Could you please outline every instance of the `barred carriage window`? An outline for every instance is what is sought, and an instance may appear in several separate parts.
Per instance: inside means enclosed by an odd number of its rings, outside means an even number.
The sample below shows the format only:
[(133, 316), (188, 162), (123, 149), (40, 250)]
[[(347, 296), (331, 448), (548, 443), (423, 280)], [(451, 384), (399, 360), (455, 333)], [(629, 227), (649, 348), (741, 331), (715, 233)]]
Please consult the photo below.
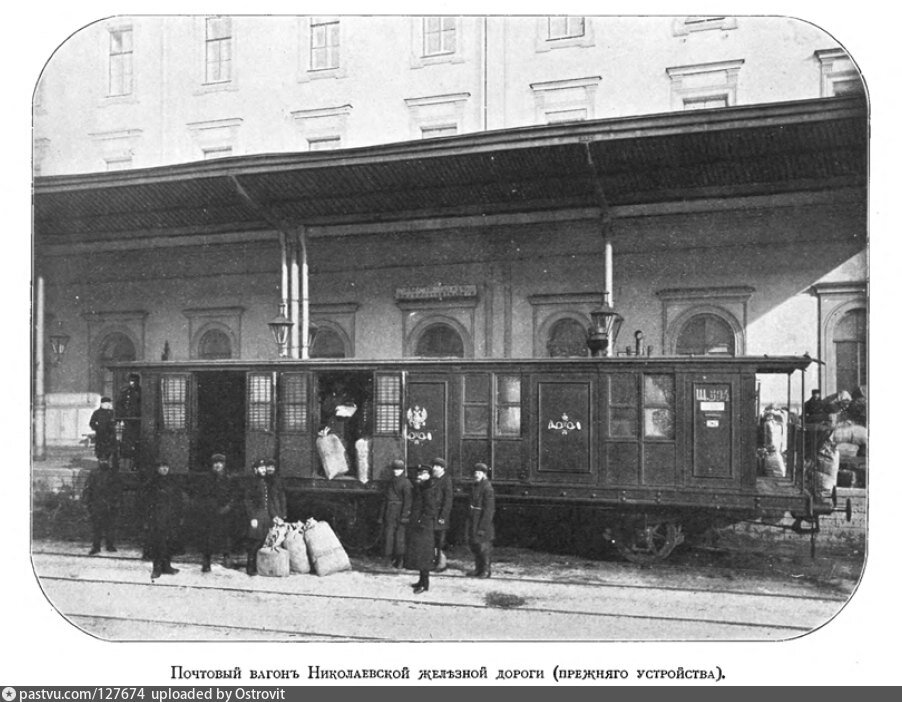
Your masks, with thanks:
[(248, 378), (248, 429), (252, 430), (271, 431), (272, 427), (272, 380), (270, 374), (250, 374)]
[(675, 403), (675, 383), (673, 375), (646, 375), (644, 379), (644, 395), (643, 399), (644, 419), (644, 438), (674, 439), (675, 433), (674, 411)]
[(464, 423), (464, 434), (484, 437), (489, 434), (490, 402), (491, 398), (491, 376), (487, 374), (469, 374), (464, 377), (464, 401), (463, 405)]
[(161, 381), (161, 402), (163, 430), (182, 430), (186, 428), (187, 406), (187, 376), (162, 376)]
[(638, 380), (636, 374), (615, 374), (610, 376), (609, 397), (609, 435), (613, 438), (635, 438), (638, 434), (638, 415), (639, 403)]
[(375, 434), (380, 435), (397, 435), (400, 431), (401, 378), (399, 374), (386, 374), (376, 373), (376, 409)]
[(520, 436), (521, 426), (521, 385), (519, 376), (498, 375), (497, 380), (496, 391), (495, 436)]
[(307, 374), (285, 374), (281, 375), (279, 398), (279, 405), (280, 427), (282, 431), (295, 432), (305, 432), (307, 425)]

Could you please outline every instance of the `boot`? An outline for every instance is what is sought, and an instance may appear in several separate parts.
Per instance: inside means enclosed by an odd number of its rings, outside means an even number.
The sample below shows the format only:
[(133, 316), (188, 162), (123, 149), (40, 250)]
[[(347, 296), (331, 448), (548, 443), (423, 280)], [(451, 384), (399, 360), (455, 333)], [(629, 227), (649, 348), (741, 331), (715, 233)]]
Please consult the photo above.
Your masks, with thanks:
[(157, 560), (153, 560), (153, 566), (151, 576), (152, 580), (159, 578), (162, 572), (162, 563)]
[(425, 591), (429, 591), (429, 575), (428, 571), (424, 571), (426, 572), (421, 572), (421, 577), (419, 583), (415, 586), (413, 590), (413, 594), (420, 594)]
[(202, 572), (205, 573), (211, 572), (211, 557), (208, 555), (204, 555), (202, 565)]
[(112, 542), (107, 542), (106, 547), (106, 551), (109, 552), (117, 552), (118, 550)]
[(492, 574), (491, 567), (491, 551), (487, 550), (482, 554), (481, 565), (481, 572), (478, 577), (483, 578), (490, 578)]
[(257, 576), (256, 557), (256, 553), (253, 551), (249, 551), (247, 555), (246, 571), (249, 576)]
[(173, 568), (169, 560), (168, 559), (163, 561), (161, 569), (161, 573), (170, 575), (174, 575), (178, 573), (180, 569)]
[(91, 556), (98, 554), (101, 550), (100, 544), (99, 542), (95, 542), (92, 546), (91, 550), (90, 550), (88, 555)]

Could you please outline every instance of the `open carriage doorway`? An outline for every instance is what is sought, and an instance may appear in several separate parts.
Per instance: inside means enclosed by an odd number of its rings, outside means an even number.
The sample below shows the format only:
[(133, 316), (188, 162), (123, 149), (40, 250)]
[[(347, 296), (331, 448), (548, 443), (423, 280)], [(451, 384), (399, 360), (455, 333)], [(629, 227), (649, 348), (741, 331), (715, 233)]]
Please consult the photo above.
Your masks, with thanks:
[(246, 376), (244, 372), (223, 371), (197, 372), (197, 405), (195, 442), (191, 467), (195, 470), (203, 470), (209, 467), (211, 454), (219, 452), (227, 456), (227, 471), (240, 473), (245, 467), (245, 426)]

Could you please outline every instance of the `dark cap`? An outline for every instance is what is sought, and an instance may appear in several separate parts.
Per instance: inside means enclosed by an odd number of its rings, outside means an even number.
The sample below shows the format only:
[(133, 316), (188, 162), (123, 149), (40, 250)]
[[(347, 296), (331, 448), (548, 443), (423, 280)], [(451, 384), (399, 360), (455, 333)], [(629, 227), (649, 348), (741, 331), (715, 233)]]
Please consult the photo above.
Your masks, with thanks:
[(391, 462), (390, 466), (392, 470), (403, 470), (407, 468), (403, 460), (399, 459), (396, 459)]
[(429, 466), (423, 465), (419, 465), (417, 468), (417, 474), (422, 473), (428, 473), (431, 471), (430, 470)]
[(435, 466), (441, 466), (442, 468), (446, 468), (447, 466), (446, 462), (443, 458), (437, 457), (432, 460), (432, 465)]
[(112, 399), (111, 398), (107, 396), (103, 396), (100, 400), (101, 403), (111, 403), (112, 401)]
[(140, 377), (138, 374), (132, 373), (128, 375), (128, 381), (130, 381), (135, 380), (133, 381), (138, 382), (140, 381)]
[(481, 471), (482, 472), (488, 474), (489, 470), (487, 465), (484, 463), (476, 463), (473, 467), (473, 472)]
[(220, 453), (214, 453), (211, 457), (211, 462), (223, 462), (223, 464), (226, 460), (226, 456), (224, 454)]
[(267, 464), (267, 460), (262, 458), (260, 458), (254, 462), (252, 467), (254, 468), (261, 467), (265, 467)]

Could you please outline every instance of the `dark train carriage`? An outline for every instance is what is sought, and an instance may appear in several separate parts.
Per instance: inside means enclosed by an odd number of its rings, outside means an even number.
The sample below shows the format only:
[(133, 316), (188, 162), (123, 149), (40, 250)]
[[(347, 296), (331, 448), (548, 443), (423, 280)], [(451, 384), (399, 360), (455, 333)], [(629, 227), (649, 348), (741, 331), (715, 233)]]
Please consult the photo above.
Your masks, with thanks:
[[(596, 359), (330, 361), (206, 361), (119, 364), (116, 374), (139, 373), (143, 387), (141, 459), (146, 465), (166, 459), (176, 473), (205, 468), (213, 451), (227, 452), (232, 470), (243, 468), (259, 457), (276, 456), (286, 483), (294, 495), (330, 495), (352, 503), (374, 503), (391, 459), (402, 458), (411, 467), (445, 456), (459, 492), (463, 494), (474, 462), (489, 463), (500, 503), (551, 506), (581, 505), (595, 507), (623, 555), (640, 562), (664, 559), (682, 539), (682, 528), (791, 513), (816, 528), (818, 514), (830, 510), (808, 492), (803, 458), (804, 442), (790, 430), (786, 446), (786, 476), (764, 476), (760, 470), (758, 381), (762, 374), (793, 374), (811, 363), (808, 357), (668, 358), (631, 357)], [(328, 478), (317, 449), (317, 436), (337, 435), (346, 451), (347, 472)], [(370, 534), (372, 525), (358, 524)]]

